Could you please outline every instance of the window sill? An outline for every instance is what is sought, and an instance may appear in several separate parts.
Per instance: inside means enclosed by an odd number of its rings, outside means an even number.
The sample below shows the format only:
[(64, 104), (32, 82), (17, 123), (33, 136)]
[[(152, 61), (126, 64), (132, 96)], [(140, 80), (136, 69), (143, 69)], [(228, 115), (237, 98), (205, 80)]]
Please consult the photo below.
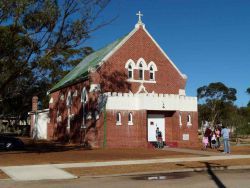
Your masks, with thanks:
[(134, 125), (133, 122), (128, 122), (129, 127), (130, 126)]
[(118, 126), (122, 125), (121, 122), (116, 122), (117, 127)]
[(143, 83), (156, 83), (156, 81), (154, 80), (137, 80), (131, 79), (127, 79), (128, 82), (132, 82)]

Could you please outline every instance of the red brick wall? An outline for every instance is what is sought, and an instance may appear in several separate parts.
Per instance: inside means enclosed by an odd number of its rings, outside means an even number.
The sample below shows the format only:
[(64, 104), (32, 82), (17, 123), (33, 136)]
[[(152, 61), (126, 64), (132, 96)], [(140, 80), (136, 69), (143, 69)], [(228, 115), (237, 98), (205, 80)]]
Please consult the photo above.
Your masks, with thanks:
[[(177, 71), (167, 59), (151, 39), (141, 27), (132, 37), (106, 61), (98, 72), (92, 74), (92, 81), (97, 83), (100, 82), (100, 77), (105, 73), (106, 77), (111, 75), (111, 81), (112, 79), (112, 75), (116, 75), (115, 78), (119, 80), (118, 78), (124, 78), (124, 82), (127, 78), (127, 70), (125, 69), (125, 65), (128, 60), (131, 59), (136, 63), (138, 59), (142, 57), (148, 65), (152, 61), (155, 63), (158, 69), (155, 77), (157, 84), (151, 83), (143, 83), (149, 93), (150, 92), (154, 91), (157, 93), (167, 93), (178, 94), (180, 89), (184, 89), (186, 81)], [(117, 88), (104, 88), (108, 91), (118, 89), (118, 91), (124, 92), (129, 89), (133, 92), (137, 92), (140, 85), (140, 83), (128, 83), (129, 87), (126, 88), (117, 86)], [(134, 79), (138, 79), (138, 70), (134, 70)], [(145, 70), (145, 79), (149, 81), (149, 72)], [(117, 75), (117, 72), (121, 73)], [(123, 76), (126, 75), (126, 77)]]
[[(158, 69), (155, 76), (157, 84), (151, 83), (143, 83), (148, 92), (178, 94), (180, 89), (185, 89), (186, 80), (182, 77), (162, 53), (142, 28), (140, 28), (129, 40), (104, 63), (100, 69), (90, 74), (90, 80), (67, 87), (51, 94), (53, 98), (54, 102), (49, 106), (50, 110), (50, 122), (48, 125), (48, 138), (52, 139), (67, 140), (70, 138), (72, 142), (79, 142), (80, 138), (80, 127), (82, 123), (82, 115), (83, 111), (82, 104), (80, 101), (81, 91), (85, 85), (89, 90), (90, 83), (101, 83), (102, 92), (126, 92), (131, 91), (134, 93), (138, 91), (140, 83), (135, 83), (127, 82), (127, 71), (125, 67), (126, 62), (131, 58), (136, 63), (139, 58), (143, 57), (147, 64), (153, 61), (156, 65)], [(128, 115), (130, 111), (120, 111), (122, 116), (122, 125), (116, 125), (116, 111), (109, 110), (107, 113), (107, 124), (106, 135), (107, 147), (148, 147), (147, 136), (147, 111), (143, 110), (139, 111), (132, 111), (133, 115), (133, 121), (134, 125), (128, 125)], [(180, 146), (187, 146), (194, 145), (193, 143), (197, 142), (197, 135), (198, 121), (196, 112), (191, 112), (192, 120), (192, 126), (187, 127), (186, 122), (186, 117), (189, 112), (182, 112), (182, 127), (179, 126), (179, 112), (163, 112), (166, 117), (166, 137), (167, 143), (172, 143), (176, 142)], [(98, 121), (90, 120), (87, 121), (87, 134), (85, 138), (93, 147), (102, 147), (104, 140), (103, 113)], [(71, 114), (75, 114), (74, 118), (71, 122), (71, 130), (69, 135), (66, 130), (67, 124), (67, 115), (66, 99), (69, 89), (73, 94), (75, 90), (79, 91), (77, 97), (73, 97), (73, 105), (71, 109)], [(97, 96), (89, 95), (90, 99), (89, 104), (85, 107), (87, 111), (94, 108)], [(58, 108), (62, 116), (62, 122), (58, 124), (56, 120)], [(182, 134), (190, 134), (190, 141), (182, 141)], [(145, 80), (149, 80), (149, 72), (144, 71)], [(134, 79), (138, 79), (138, 70), (134, 71)], [(60, 94), (64, 94), (64, 101), (60, 100)]]
[[(172, 142), (178, 142), (178, 146), (183, 147), (197, 147), (199, 143), (198, 142), (198, 113), (196, 112), (181, 112), (182, 120), (182, 124), (180, 127), (179, 120), (179, 111), (177, 111), (174, 113), (174, 117), (175, 125), (173, 125), (173, 129), (172, 133), (173, 137)], [(187, 125), (187, 117), (189, 113), (191, 116), (191, 125)], [(183, 134), (189, 134), (189, 139), (188, 141), (184, 141), (183, 138)]]
[[(147, 138), (147, 114), (165, 114), (165, 136), (167, 145), (176, 145), (182, 147), (197, 147), (198, 142), (197, 131), (198, 126), (197, 122), (197, 113), (191, 112), (182, 112), (182, 125), (180, 128), (179, 121), (179, 112), (173, 112), (175, 111), (167, 112), (151, 111), (123, 111), (109, 110), (107, 113), (107, 147), (111, 148), (124, 147), (148, 147), (149, 145)], [(116, 113), (121, 112), (122, 125), (116, 125)], [(133, 116), (133, 125), (128, 125), (128, 113), (132, 112)], [(192, 126), (187, 126), (187, 120), (186, 115), (190, 114), (192, 118)], [(183, 141), (183, 134), (189, 134), (189, 141)]]
[[(147, 142), (147, 130), (146, 111), (116, 111), (109, 110), (108, 112), (107, 110), (107, 147), (111, 148), (124, 147), (147, 147), (148, 143)], [(121, 125), (116, 125), (116, 113), (118, 112), (122, 113), (121, 114)], [(128, 125), (128, 113), (132, 112), (133, 116), (133, 125)]]
[[(49, 104), (50, 114), (50, 122), (48, 125), (48, 138), (51, 139), (67, 140), (69, 137), (74, 141), (79, 141), (80, 137), (80, 127), (82, 123), (82, 111), (83, 113), (82, 105), (81, 101), (80, 101), (82, 88), (85, 86), (88, 90), (89, 88), (89, 83), (87, 80), (86, 82), (75, 84), (52, 93), (50, 97), (54, 98), (53, 99), (53, 103)], [(77, 91), (77, 96), (73, 96), (73, 101), (72, 99), (73, 104), (71, 108), (71, 114), (74, 114), (74, 117), (71, 122), (71, 127), (70, 134), (67, 134), (67, 129), (66, 131), (67, 124), (68, 110), (66, 105), (66, 101), (68, 93), (68, 91), (71, 91), (72, 96), (74, 92)], [(58, 109), (61, 116), (62, 116), (62, 120), (61, 122), (57, 122), (57, 113)], [(64, 100), (61, 100), (59, 96), (64, 95)]]

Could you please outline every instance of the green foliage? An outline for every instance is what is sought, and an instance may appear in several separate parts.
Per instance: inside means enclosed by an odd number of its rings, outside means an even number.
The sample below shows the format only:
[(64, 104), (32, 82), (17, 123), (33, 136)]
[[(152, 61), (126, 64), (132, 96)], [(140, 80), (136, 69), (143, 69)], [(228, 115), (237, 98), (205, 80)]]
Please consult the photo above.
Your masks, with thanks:
[(2, 0), (0, 2), (0, 114), (16, 114), (29, 111), (31, 106), (31, 101), (32, 95), (39, 95), (42, 100), (46, 100), (46, 91), (59, 80), (74, 66), (79, 63), (82, 58), (92, 52), (92, 48), (84, 46), (84, 42), (90, 37), (90, 33), (110, 22), (98, 22), (97, 18), (110, 1), (106, 0), (96, 0), (94, 1), (82, 0)]
[[(248, 87), (246, 91), (250, 96), (250, 87), (249, 88)], [(249, 108), (250, 106), (250, 100), (247, 105)]]
[(224, 116), (227, 116), (227, 111), (224, 110), (227, 108), (231, 108), (233, 105), (233, 103), (236, 99), (236, 95), (237, 91), (233, 88), (229, 88), (222, 83), (220, 82), (216, 82), (218, 83), (211, 83), (207, 86), (204, 86), (197, 89), (197, 95), (199, 102), (204, 105), (199, 106), (199, 111), (201, 114), (200, 118), (203, 120), (210, 121), (213, 125), (217, 123), (221, 122)]
[[(199, 125), (203, 121), (208, 121), (213, 124), (221, 123), (225, 126), (234, 128), (236, 136), (239, 135), (250, 135), (250, 107), (243, 107), (239, 108), (232, 103), (236, 100), (236, 90), (233, 88), (229, 88), (222, 83), (218, 82), (219, 83), (212, 83), (207, 86), (204, 86), (197, 89), (197, 94), (200, 104), (198, 105), (199, 117)], [(250, 87), (249, 89), (246, 91), (250, 91)]]

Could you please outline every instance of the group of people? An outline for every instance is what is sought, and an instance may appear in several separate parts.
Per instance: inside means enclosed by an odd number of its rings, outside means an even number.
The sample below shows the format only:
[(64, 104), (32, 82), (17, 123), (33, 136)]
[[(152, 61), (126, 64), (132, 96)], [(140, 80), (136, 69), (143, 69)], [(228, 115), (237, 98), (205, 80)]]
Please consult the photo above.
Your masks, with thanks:
[(218, 148), (220, 148), (221, 144), (220, 140), (221, 136), (223, 138), (224, 152), (225, 153), (230, 153), (229, 135), (230, 131), (229, 129), (224, 126), (220, 127), (215, 127), (213, 130), (209, 127), (207, 127), (204, 133), (202, 141), (203, 143), (203, 149), (207, 149), (209, 147), (213, 149)]

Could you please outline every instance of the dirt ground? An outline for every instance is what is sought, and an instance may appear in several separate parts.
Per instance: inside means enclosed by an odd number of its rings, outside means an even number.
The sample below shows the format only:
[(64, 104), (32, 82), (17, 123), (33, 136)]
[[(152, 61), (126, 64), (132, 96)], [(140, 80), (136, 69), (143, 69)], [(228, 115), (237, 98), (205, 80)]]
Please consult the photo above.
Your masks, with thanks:
[[(170, 151), (158, 150), (160, 149), (145, 148), (123, 149), (95, 149), (91, 150), (82, 148), (77, 145), (64, 145), (56, 143), (45, 141), (33, 142), (30, 138), (22, 139), (25, 144), (25, 149), (20, 151), (0, 152), (0, 166), (30, 165), (37, 164), (46, 164), (63, 163), (86, 162), (102, 161), (121, 160), (144, 159), (163, 158), (184, 157), (199, 156), (197, 155)], [(232, 154), (250, 154), (250, 145), (248, 146), (231, 146)], [(209, 149), (207, 151), (212, 151), (220, 153), (222, 151), (222, 147), (220, 151)], [(201, 148), (195, 148), (199, 150)]]
[(219, 167), (225, 169), (229, 166), (242, 165), (250, 165), (250, 159), (235, 159), (231, 160), (224, 160), (201, 162), (194, 162), (172, 163), (164, 163), (136, 165), (128, 165), (116, 166), (102, 167), (80, 168), (73, 168), (63, 169), (69, 172), (78, 176), (94, 176), (122, 174), (132, 173), (147, 172), (161, 172), (173, 170), (192, 168), (202, 168), (207, 167), (205, 168)]
[(39, 141), (35, 142), (29, 138), (22, 138), (23, 143), (24, 142), (25, 146), (24, 150), (4, 152), (0, 152), (0, 166), (30, 165), (37, 164), (46, 164), (65, 163), (88, 162), (102, 161), (121, 160), (141, 159), (162, 158), (168, 158), (188, 156), (195, 156), (195, 155), (176, 152), (160, 150), (155, 149), (151, 148), (150, 149), (146, 148), (122, 149), (94, 149), (92, 150), (83, 148), (78, 145), (70, 145), (68, 144), (64, 145), (56, 143), (45, 141)]
[(31, 152), (27, 151), (7, 152), (0, 152), (0, 166), (9, 166), (22, 165), (45, 164), (63, 163), (86, 162), (102, 161), (121, 160), (143, 159), (162, 158), (167, 158), (180, 157), (187, 156), (185, 157), (193, 156), (197, 156), (195, 155), (169, 151), (150, 149), (144, 149), (140, 148), (136, 149), (107, 149), (85, 150), (77, 148), (72, 148), (66, 151), (48, 152)]
[[(16, 151), (11, 151), (7, 152), (1, 151), (0, 154), (0, 166), (30, 165), (39, 164), (71, 163), (82, 162), (108, 161), (117, 160), (149, 159), (164, 158), (191, 157), (199, 155), (168, 151), (157, 149), (147, 148), (125, 149), (95, 149), (91, 150), (82, 148), (77, 145), (65, 145), (44, 141), (34, 142), (29, 139), (24, 139), (25, 146), (26, 146), (24, 150)], [(126, 173), (142, 171), (159, 171), (173, 168), (176, 169), (189, 167), (191, 165), (196, 165), (197, 167), (201, 167), (205, 165), (205, 163), (194, 162), (194, 163), (169, 164), (136, 165), (121, 167), (120, 168), (116, 166), (112, 167), (108, 167), (76, 169), (68, 169), (75, 174), (79, 175), (94, 174), (105, 173), (103, 172), (112, 173)], [(237, 165), (250, 164), (250, 160), (229, 160), (224, 161), (214, 161), (220, 165)], [(250, 154), (250, 146), (231, 146), (232, 154)], [(5, 179), (6, 175), (0, 171), (0, 179)], [(221, 153), (222, 150), (220, 151), (209, 149), (207, 150), (216, 152)], [(201, 148), (195, 148), (199, 150)]]
[(9, 178), (5, 173), (0, 170), (0, 179), (9, 179)]

